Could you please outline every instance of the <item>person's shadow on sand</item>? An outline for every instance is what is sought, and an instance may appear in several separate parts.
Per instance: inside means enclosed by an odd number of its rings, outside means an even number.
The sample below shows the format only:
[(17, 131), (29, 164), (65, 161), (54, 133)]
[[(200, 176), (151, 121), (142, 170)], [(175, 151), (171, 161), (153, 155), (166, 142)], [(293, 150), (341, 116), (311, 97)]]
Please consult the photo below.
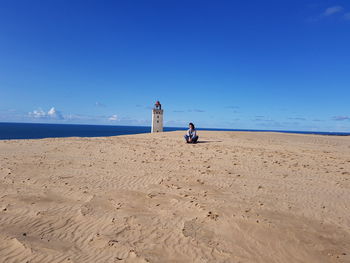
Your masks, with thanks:
[(219, 142), (223, 142), (221, 141), (198, 141), (194, 144), (206, 143), (210, 143)]

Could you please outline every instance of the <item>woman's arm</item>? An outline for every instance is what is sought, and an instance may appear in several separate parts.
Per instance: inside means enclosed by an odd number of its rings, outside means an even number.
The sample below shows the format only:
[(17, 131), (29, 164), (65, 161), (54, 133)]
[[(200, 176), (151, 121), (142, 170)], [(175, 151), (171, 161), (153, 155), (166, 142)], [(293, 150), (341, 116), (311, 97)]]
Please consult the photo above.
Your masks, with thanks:
[(196, 130), (193, 130), (192, 133), (192, 138), (196, 137)]

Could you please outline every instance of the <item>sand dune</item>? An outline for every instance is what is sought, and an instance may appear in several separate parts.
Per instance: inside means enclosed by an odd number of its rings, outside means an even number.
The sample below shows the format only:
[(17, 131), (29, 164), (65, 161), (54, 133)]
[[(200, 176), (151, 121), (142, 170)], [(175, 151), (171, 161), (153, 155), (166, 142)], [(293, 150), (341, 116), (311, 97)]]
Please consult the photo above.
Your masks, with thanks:
[(181, 132), (147, 134), (101, 138), (76, 138), (0, 141), (0, 262), (240, 262), (350, 262), (350, 138), (324, 136), (269, 133), (218, 132), (200, 131), (201, 143), (194, 145), (184, 144)]

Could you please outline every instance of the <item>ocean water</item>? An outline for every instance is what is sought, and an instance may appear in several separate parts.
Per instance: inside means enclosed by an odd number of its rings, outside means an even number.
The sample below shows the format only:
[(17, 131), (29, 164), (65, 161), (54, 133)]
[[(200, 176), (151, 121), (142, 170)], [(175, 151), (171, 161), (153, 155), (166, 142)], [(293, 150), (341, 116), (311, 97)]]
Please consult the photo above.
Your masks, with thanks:
[[(70, 137), (98, 137), (122, 135), (132, 134), (147, 133), (151, 133), (151, 127), (139, 126), (120, 126), (98, 125), (53, 124), (24, 123), (0, 123), (0, 140), (9, 139), (34, 139), (47, 138)], [(166, 131), (172, 131), (177, 130), (180, 128), (165, 128)]]
[[(15, 139), (35, 139), (46, 138), (69, 137), (93, 137), (112, 136), (132, 134), (148, 133), (151, 132), (151, 127), (145, 126), (120, 126), (98, 125), (84, 125), (62, 124), (49, 124), (27, 123), (0, 123), (0, 140)], [(278, 132), (291, 133), (310, 134), (333, 135), (343, 136), (350, 135), (350, 133), (315, 132), (295, 131), (258, 130), (230, 129), (204, 129), (207, 130), (230, 131), (244, 131), (257, 132), (261, 131), (268, 132)], [(164, 131), (186, 130), (186, 127), (165, 127)]]

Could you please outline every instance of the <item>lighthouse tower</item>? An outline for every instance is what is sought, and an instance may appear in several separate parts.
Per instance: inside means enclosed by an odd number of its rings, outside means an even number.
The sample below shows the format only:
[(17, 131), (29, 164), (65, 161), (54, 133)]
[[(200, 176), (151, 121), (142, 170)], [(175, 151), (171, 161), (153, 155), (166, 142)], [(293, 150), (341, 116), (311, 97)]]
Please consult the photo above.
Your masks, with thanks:
[(152, 133), (159, 132), (163, 132), (163, 110), (161, 109), (161, 105), (159, 101), (158, 100), (155, 104), (153, 109), (152, 110), (152, 126), (151, 131)]

